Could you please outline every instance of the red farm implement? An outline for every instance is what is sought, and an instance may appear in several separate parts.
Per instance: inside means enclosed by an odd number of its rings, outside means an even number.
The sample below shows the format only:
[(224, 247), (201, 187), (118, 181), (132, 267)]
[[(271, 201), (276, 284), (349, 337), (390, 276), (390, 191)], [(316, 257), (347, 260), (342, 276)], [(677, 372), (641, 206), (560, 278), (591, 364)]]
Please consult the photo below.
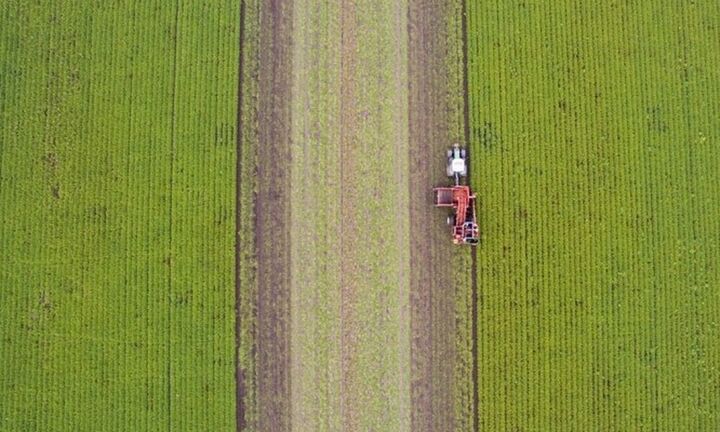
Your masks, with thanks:
[(471, 191), (469, 186), (461, 185), (461, 179), (467, 176), (466, 154), (465, 149), (456, 144), (447, 153), (448, 160), (447, 171), (448, 176), (454, 178), (455, 185), (450, 187), (442, 187), (434, 188), (434, 203), (436, 207), (449, 207), (453, 209), (453, 214), (448, 217), (448, 224), (452, 226), (453, 243), (473, 245), (479, 243), (479, 229), (476, 221), (475, 202), (476, 197)]

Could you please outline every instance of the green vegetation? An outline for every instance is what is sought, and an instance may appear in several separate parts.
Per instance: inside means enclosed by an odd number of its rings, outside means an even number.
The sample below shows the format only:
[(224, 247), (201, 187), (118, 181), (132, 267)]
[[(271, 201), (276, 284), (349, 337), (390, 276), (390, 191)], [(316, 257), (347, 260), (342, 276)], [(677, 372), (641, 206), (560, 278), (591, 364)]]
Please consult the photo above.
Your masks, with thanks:
[[(463, 2), (428, 3), (293, 0), (281, 6), (259, 0), (210, 2), (11, 2), (0, 13), (0, 431), (236, 430), (236, 396), (241, 394), (245, 431), (292, 422), (294, 429), (311, 431), (443, 429), (497, 431), (712, 431), (720, 429), (720, 199), (720, 68), (720, 9), (711, 1), (659, 5), (606, 2)], [(463, 72), (467, 74), (472, 185), (478, 194), (482, 242), (475, 250), (476, 273), (468, 248), (450, 248), (446, 226), (422, 226), (431, 202), (420, 202), (427, 183), (445, 181), (442, 170), (413, 177), (412, 166), (442, 166), (442, 148), (465, 137)], [(423, 234), (427, 251), (408, 250), (416, 232)], [(463, 71), (463, 12), (467, 21), (467, 71)], [(278, 150), (277, 160), (268, 160), (259, 179), (258, 158)], [(279, 218), (255, 209), (272, 207), (283, 200)], [(262, 197), (267, 207), (257, 207), (259, 190), (273, 192)], [(262, 294), (271, 313), (257, 311)], [(411, 127), (432, 125), (415, 136)], [(257, 258), (260, 244), (269, 263)], [(235, 388), (236, 358), (241, 387)]]
[(295, 2), (293, 71), (292, 132), (291, 224), (292, 264), (291, 306), (292, 332), (291, 389), (293, 425), (299, 430), (326, 431), (342, 430), (341, 403), (342, 392), (341, 315), (341, 240), (335, 236), (341, 232), (342, 218), (340, 197), (341, 193), (340, 145), (341, 53), (340, 2), (319, 2), (304, 0)]
[(720, 306), (719, 238), (720, 128), (717, 117), (720, 94), (719, 10), (713, 1), (673, 4), (557, 1), (544, 3), (468, 2), (471, 139), (473, 182), (480, 196), (484, 242), (478, 247), (480, 430), (559, 430), (606, 431), (678, 430), (711, 431), (720, 428), (720, 328), (716, 319)]
[(208, 7), (196, 2), (145, 2), (83, 3), (60, 1), (51, 3), (11, 2), (4, 4), (0, 17), (0, 332), (0, 430), (199, 430), (228, 430), (234, 428), (234, 308), (233, 277), (234, 211), (235, 130), (237, 85), (237, 2), (225, 1)]
[(243, 126), (239, 133), (241, 141), (240, 151), (237, 156), (239, 171), (235, 174), (238, 181), (236, 192), (240, 198), (237, 203), (238, 219), (238, 256), (236, 261), (238, 266), (239, 294), (236, 300), (239, 307), (240, 332), (238, 336), (238, 366), (242, 389), (236, 396), (242, 398), (244, 425), (252, 427), (257, 424), (256, 374), (253, 344), (256, 320), (255, 307), (257, 292), (254, 225), (255, 221), (253, 206), (257, 187), (256, 180), (256, 161), (258, 122), (256, 110), (258, 87), (257, 83), (259, 30), (258, 26), (259, 0), (248, 0), (242, 4), (242, 38), (240, 52), (242, 59), (242, 76), (239, 82), (240, 114)]
[(359, 430), (409, 430), (410, 412), (409, 379), (410, 346), (408, 310), (409, 294), (409, 227), (407, 178), (408, 174), (407, 17), (407, 0), (393, 2), (359, 3), (356, 12), (357, 39), (356, 68), (351, 77), (355, 85), (354, 129), (344, 153), (343, 184), (346, 200), (345, 216), (351, 216), (355, 223), (348, 244), (353, 250), (344, 269), (346, 276), (345, 283), (351, 285), (353, 291), (348, 312), (350, 333), (354, 343), (350, 359), (353, 368), (348, 379), (350, 395), (347, 400), (356, 416), (356, 421), (349, 421)]

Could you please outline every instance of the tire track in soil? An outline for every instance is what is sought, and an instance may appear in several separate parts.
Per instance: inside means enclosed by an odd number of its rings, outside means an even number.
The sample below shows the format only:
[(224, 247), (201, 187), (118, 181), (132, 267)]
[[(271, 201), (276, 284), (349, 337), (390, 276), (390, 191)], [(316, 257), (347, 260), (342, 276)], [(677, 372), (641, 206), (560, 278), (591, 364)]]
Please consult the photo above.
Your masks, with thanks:
[(258, 431), (286, 431), (291, 429), (290, 378), (290, 240), (290, 205), (289, 200), (291, 116), (290, 103), (292, 79), (292, 0), (270, 0), (262, 3), (260, 9), (258, 141), (257, 192), (255, 198), (255, 221), (258, 295), (257, 300), (257, 367)]
[(410, 242), (411, 370), (412, 431), (454, 430), (453, 372), (455, 353), (455, 321), (453, 276), (451, 272), (453, 251), (448, 232), (441, 222), (442, 216), (432, 205), (432, 188), (446, 181), (444, 153), (455, 137), (451, 137), (447, 117), (449, 100), (445, 57), (449, 49), (444, 25), (446, 6), (443, 0), (410, 0), (408, 25), (409, 39), (409, 99), (410, 223), (422, 229), (422, 235), (411, 236)]

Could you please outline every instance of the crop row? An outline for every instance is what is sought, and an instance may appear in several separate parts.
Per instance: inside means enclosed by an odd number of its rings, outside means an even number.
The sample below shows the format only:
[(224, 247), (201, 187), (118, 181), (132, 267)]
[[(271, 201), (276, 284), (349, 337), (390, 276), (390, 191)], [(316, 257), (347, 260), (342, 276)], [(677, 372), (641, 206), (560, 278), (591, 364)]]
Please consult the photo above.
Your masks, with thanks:
[(720, 330), (714, 317), (720, 309), (718, 257), (718, 201), (715, 197), (720, 174), (717, 141), (720, 131), (715, 115), (719, 91), (717, 66), (718, 9), (710, 2), (671, 6), (562, 1), (550, 5), (468, 2), (468, 67), (473, 184), (480, 194), (483, 241), (477, 256), (480, 425), (480, 430), (715, 430), (718, 426), (720, 357), (716, 341)]
[(208, 6), (197, 3), (133, 2), (90, 4), (63, 1), (40, 5), (22, 2), (6, 5), (0, 13), (2, 53), (0, 132), (0, 297), (0, 357), (4, 363), (0, 383), (0, 430), (25, 430), (220, 430), (234, 427), (233, 305), (234, 183), (236, 106), (238, 5), (229, 1)]

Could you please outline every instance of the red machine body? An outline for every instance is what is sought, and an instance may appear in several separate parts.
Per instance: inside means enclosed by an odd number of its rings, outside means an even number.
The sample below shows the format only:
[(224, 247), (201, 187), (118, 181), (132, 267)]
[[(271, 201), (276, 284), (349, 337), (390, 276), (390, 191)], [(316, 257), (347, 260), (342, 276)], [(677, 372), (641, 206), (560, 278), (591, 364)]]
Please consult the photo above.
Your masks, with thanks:
[(453, 243), (474, 245), (478, 243), (479, 239), (479, 229), (476, 221), (475, 202), (476, 196), (472, 194), (469, 186), (460, 185), (449, 187), (442, 187), (434, 188), (435, 200), (435, 206), (440, 207), (450, 207), (454, 209), (454, 215), (448, 218), (448, 224), (452, 226), (453, 232)]

